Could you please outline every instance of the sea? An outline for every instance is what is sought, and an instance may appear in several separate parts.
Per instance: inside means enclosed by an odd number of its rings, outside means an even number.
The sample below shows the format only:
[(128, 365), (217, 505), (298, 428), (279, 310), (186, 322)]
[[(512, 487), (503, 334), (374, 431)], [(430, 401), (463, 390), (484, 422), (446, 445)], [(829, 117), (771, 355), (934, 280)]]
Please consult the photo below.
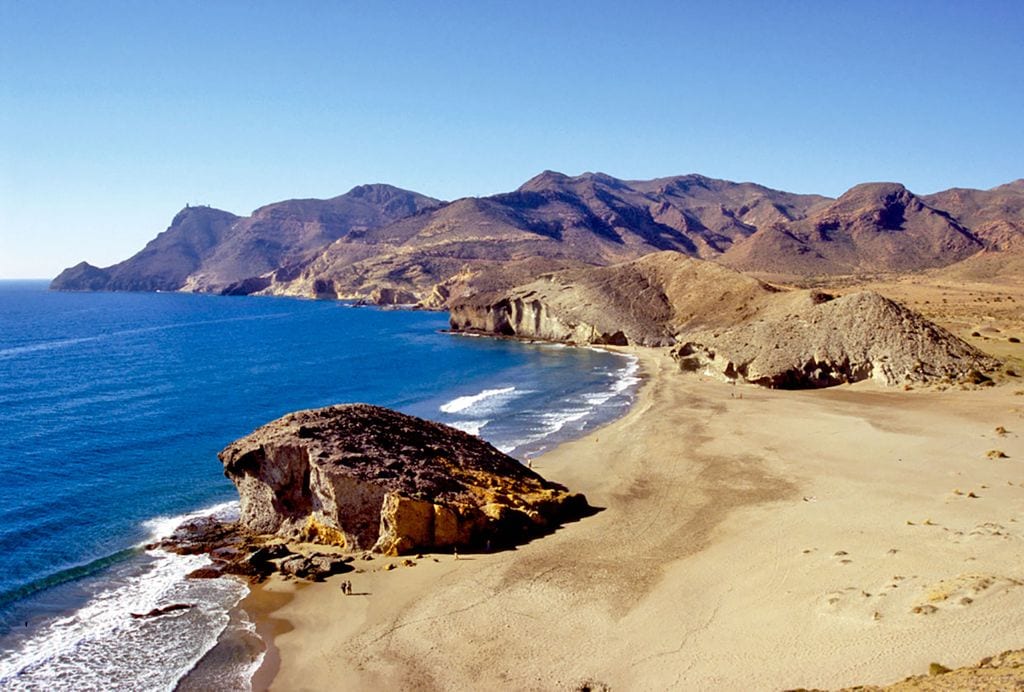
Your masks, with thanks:
[[(206, 556), (180, 556), (143, 548), (194, 515), (238, 516), (237, 493), (224, 474), (216, 453), (235, 439), (288, 412), (346, 402), (368, 402), (452, 425), (482, 438), (522, 461), (624, 414), (632, 402), (639, 379), (635, 358), (605, 351), (449, 334), (446, 313), (361, 307), (340, 302), (166, 293), (51, 293), (43, 281), (0, 281), (0, 690), (167, 690), (203, 687), (246, 689), (266, 647), (251, 645), (252, 655), (223, 656), (213, 665), (207, 653), (230, 632), (256, 635), (253, 623), (236, 606), (249, 590), (235, 579), (187, 580), (184, 575), (207, 562)], [(193, 605), (155, 618), (131, 617), (176, 602)]]

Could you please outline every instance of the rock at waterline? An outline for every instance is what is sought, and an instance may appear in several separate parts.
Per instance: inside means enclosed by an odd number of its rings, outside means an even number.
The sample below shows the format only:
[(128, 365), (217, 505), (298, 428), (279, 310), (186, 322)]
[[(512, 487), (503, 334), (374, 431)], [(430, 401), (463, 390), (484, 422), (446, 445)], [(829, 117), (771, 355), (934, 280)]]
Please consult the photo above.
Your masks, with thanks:
[(590, 512), (585, 497), (548, 481), (484, 441), (453, 428), (383, 408), (362, 404), (348, 404), (292, 413), (263, 426), (220, 452), (226, 476), (234, 482), (240, 495), (240, 524), (253, 533), (395, 555), (423, 550), (514, 545)]

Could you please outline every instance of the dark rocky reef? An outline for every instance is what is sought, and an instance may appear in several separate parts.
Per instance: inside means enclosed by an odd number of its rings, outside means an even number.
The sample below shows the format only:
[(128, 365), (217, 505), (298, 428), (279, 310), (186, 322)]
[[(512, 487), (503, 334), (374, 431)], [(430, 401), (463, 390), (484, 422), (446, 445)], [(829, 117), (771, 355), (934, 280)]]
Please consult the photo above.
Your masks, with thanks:
[[(255, 534), (239, 523), (223, 521), (215, 517), (207, 516), (189, 520), (178, 527), (170, 536), (145, 546), (147, 550), (157, 549), (184, 555), (208, 554), (212, 564), (195, 570), (187, 577), (202, 579), (233, 575), (259, 581), (276, 572), (291, 577), (319, 581), (331, 575), (352, 571), (353, 556), (341, 554), (337, 551), (312, 549), (308, 546), (290, 546), (273, 536)], [(164, 613), (152, 611), (135, 617), (150, 617)]]
[(226, 474), (238, 488), (241, 504), (240, 524), (248, 533), (335, 546), (350, 551), (370, 551), (392, 555), (428, 550), (512, 546), (589, 512), (585, 498), (543, 478), (482, 440), (455, 429), (379, 407), (353, 403), (287, 414), (226, 447), (220, 454)]

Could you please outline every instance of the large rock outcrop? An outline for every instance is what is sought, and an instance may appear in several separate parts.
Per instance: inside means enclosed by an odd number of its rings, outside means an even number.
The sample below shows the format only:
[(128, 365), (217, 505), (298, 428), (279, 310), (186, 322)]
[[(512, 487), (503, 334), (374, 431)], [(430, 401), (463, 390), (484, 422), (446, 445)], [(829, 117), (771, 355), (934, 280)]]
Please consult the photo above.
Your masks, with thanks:
[(679, 253), (666, 251), (614, 266), (577, 268), (545, 275), (536, 280), (502, 292), (484, 292), (460, 298), (450, 306), (450, 324), (454, 331), (476, 332), (580, 344), (594, 344), (664, 346), (676, 343), (675, 335), (686, 328), (734, 324), (753, 315), (779, 290), (755, 279), (710, 262), (689, 258)]
[(798, 291), (779, 296), (779, 300), (756, 318), (724, 329), (692, 331), (680, 336), (682, 343), (672, 351), (684, 370), (697, 371), (774, 388), (803, 388), (824, 387), (870, 379), (887, 386), (978, 378), (980, 372), (997, 368), (998, 362), (908, 308), (873, 292), (860, 292), (837, 298), (816, 291)]
[(399, 555), (420, 550), (514, 544), (588, 512), (586, 499), (544, 479), (484, 441), (452, 428), (375, 406), (352, 404), (290, 413), (226, 447), (220, 454), (227, 477), (235, 483), (241, 500), (241, 524), (251, 532)]
[(450, 309), (452, 330), (584, 344), (672, 346), (682, 368), (772, 387), (791, 388), (822, 387), (871, 378), (886, 385), (978, 379), (978, 373), (998, 368), (998, 362), (911, 310), (878, 294), (863, 292), (837, 298), (819, 291), (782, 289), (711, 262), (664, 251), (612, 267), (588, 267), (557, 272), (503, 292), (482, 293), (457, 300)]

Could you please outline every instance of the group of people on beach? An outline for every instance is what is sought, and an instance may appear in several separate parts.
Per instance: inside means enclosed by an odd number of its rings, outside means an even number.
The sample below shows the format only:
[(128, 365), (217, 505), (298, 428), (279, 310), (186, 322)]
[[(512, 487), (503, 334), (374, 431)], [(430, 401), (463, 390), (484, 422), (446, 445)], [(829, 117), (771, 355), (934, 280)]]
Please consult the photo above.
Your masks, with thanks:
[(341, 590), (343, 594), (348, 595), (352, 595), (352, 585), (351, 581), (346, 580), (341, 583)]

